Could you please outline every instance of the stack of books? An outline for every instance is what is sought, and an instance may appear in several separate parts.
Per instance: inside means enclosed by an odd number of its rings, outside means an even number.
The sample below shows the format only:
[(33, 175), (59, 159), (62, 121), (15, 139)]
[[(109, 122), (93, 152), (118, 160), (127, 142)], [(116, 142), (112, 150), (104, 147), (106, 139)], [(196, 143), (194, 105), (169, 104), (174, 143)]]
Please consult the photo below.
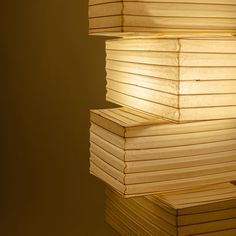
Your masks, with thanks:
[(170, 235), (236, 236), (236, 36), (236, 0), (89, 0), (89, 33), (93, 35), (115, 36), (120, 38), (106, 41), (106, 100), (120, 106), (116, 108), (108, 109), (90, 110), (90, 173), (104, 182), (106, 187), (106, 220), (120, 235), (149, 235), (166, 236)]
[(106, 190), (106, 221), (122, 235), (136, 235), (179, 236), (195, 235), (208, 236), (232, 236), (236, 235), (236, 186), (232, 183), (225, 183), (216, 185), (201, 187), (203, 188), (194, 188), (190, 190), (175, 191), (149, 196), (145, 196), (126, 199), (122, 198), (119, 194), (108, 188)]

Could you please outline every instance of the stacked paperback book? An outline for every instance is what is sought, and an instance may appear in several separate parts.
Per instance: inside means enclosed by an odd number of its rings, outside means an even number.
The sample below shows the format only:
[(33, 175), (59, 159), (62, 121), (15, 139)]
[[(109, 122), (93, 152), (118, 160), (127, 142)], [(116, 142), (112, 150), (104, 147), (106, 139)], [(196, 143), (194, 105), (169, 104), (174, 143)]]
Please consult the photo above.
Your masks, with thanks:
[(106, 65), (107, 75), (107, 100), (123, 106), (126, 106), (166, 118), (178, 122), (232, 118), (236, 118), (236, 37), (228, 38), (211, 39), (207, 38), (167, 39), (123, 39), (107, 41), (106, 45), (107, 61)]
[(125, 199), (121, 197), (111, 189), (107, 188), (106, 194), (107, 198), (106, 203), (106, 221), (115, 229), (123, 235), (154, 235), (167, 236), (171, 235), (176, 236), (196, 235), (207, 236), (236, 236), (236, 186), (232, 183), (224, 183), (226, 184), (221, 184), (188, 190), (176, 191), (148, 196)]
[(106, 82), (106, 100), (121, 106), (117, 108), (90, 110), (90, 173), (106, 183), (106, 220), (120, 235), (183, 235), (236, 236), (236, 36), (236, 0), (151, 0), (89, 0), (89, 33), (93, 35), (108, 35), (122, 37), (106, 41)]
[(194, 33), (204, 34), (215, 33), (220, 35), (225, 34), (229, 35), (236, 32), (236, 4), (235, 0), (89, 0), (89, 30), (90, 34), (119, 36), (128, 35), (150, 35), (150, 33), (160, 33), (167, 37), (169, 33), (182, 33), (184, 32), (190, 35)]
[(205, 121), (180, 124), (171, 123), (162, 119), (155, 119), (151, 116), (135, 112), (133, 110), (122, 108), (117, 108), (113, 109), (95, 110), (91, 111), (91, 127), (90, 131), (91, 153), (91, 164), (90, 171), (110, 185), (120, 193), (125, 196), (133, 196), (153, 193), (164, 190), (172, 190), (184, 187), (200, 186), (206, 184), (212, 184), (233, 180), (236, 175), (236, 119), (226, 120)]

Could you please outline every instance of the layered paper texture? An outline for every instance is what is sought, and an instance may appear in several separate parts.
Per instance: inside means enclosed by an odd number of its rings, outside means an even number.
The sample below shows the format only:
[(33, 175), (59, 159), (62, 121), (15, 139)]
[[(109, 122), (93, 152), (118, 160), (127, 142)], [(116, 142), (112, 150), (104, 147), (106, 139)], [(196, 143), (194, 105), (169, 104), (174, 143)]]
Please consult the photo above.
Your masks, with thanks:
[(236, 118), (236, 38), (221, 38), (207, 39), (203, 38), (193, 39), (134, 39), (108, 40), (106, 43), (106, 49), (107, 93), (106, 97), (108, 101), (155, 115), (177, 122), (208, 120), (232, 118)]
[(113, 108), (115, 109), (91, 110), (90, 147), (90, 172), (111, 186), (123, 196), (128, 197), (151, 194), (162, 191), (185, 188), (223, 182), (232, 180), (236, 178), (236, 119), (226, 120), (197, 122), (182, 124), (176, 124), (126, 108)]
[(89, 0), (89, 34), (121, 36), (127, 35), (154, 34), (161, 34), (166, 35), (176, 33), (180, 35), (185, 33), (192, 34), (236, 34), (236, 4), (235, 0), (151, 0), (153, 1), (145, 0)]
[(106, 221), (123, 236), (134, 235), (183, 236), (187, 235), (216, 236), (236, 236), (236, 186), (230, 183), (226, 183), (196, 189), (165, 193), (157, 195), (124, 199), (110, 189), (107, 189), (106, 194), (107, 198), (106, 203)]

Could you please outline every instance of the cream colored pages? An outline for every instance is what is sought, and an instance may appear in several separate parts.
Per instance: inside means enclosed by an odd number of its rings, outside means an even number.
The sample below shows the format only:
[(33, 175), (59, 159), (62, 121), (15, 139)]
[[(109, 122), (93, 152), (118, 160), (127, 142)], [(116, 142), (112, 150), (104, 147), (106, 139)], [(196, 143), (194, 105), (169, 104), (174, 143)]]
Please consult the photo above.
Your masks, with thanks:
[(225, 119), (236, 118), (236, 112), (236, 41), (235, 37), (230, 38), (220, 37), (216, 39), (215, 38), (163, 39), (152, 39), (148, 38), (136, 39), (111, 40), (107, 41), (106, 46), (107, 93), (106, 99), (114, 103), (174, 121), (179, 123), (193, 121)]
[[(114, 188), (125, 196), (129, 197), (138, 195), (151, 194), (156, 192), (176, 189), (189, 188), (195, 186), (199, 186), (233, 180), (236, 175), (236, 161), (235, 157), (236, 151), (236, 125), (235, 120), (210, 121), (179, 124), (172, 123), (126, 108), (116, 108), (112, 109), (95, 110), (91, 111), (91, 116), (92, 122), (90, 130), (90, 151), (91, 155), (90, 162), (93, 170), (92, 173)], [(119, 190), (123, 185), (123, 191)]]
[[(133, 35), (146, 35), (144, 34), (169, 37), (176, 32), (180, 35), (188, 37), (192, 35), (208, 36), (213, 35), (217, 36), (222, 35), (230, 35), (235, 34), (236, 30), (235, 26), (236, 18), (236, 5), (235, 1), (228, 0), (222, 1), (205, 1), (201, 0), (183, 1), (176, 0), (168, 1), (146, 1), (134, 1), (126, 0), (120, 1), (114, 0), (110, 1), (96, 0), (89, 2), (90, 33), (93, 34), (120, 36)], [(118, 16), (121, 18), (116, 18)]]
[[(112, 190), (108, 188), (106, 190), (106, 218), (119, 233), (123, 226), (130, 235), (135, 234), (138, 230), (146, 235), (165, 235), (166, 232), (169, 235), (225, 235), (234, 236), (236, 228), (235, 220), (236, 198), (235, 186), (230, 183), (224, 183), (222, 184), (210, 185), (199, 188), (195, 188), (178, 191), (173, 191), (150, 196), (137, 197), (128, 199), (123, 198)], [(182, 205), (178, 204), (182, 201)], [(113, 211), (117, 214), (112, 214)], [(137, 224), (137, 229), (134, 225)], [(116, 226), (118, 223), (119, 227)]]

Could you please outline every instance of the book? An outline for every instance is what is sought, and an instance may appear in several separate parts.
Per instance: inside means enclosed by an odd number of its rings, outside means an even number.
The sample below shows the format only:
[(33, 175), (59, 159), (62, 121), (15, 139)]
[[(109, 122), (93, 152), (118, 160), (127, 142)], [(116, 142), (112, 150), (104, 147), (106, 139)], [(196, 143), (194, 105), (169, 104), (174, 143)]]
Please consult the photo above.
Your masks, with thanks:
[(106, 188), (106, 199), (105, 220), (117, 231), (122, 235), (151, 235), (176, 236), (193, 235), (216, 236), (234, 236), (236, 233), (236, 186), (230, 182), (220, 184), (203, 186), (204, 187), (178, 191), (172, 191), (154, 195), (136, 197), (127, 199), (123, 198), (109, 187)]
[(167, 36), (172, 34), (187, 35), (185, 34), (210, 35), (232, 35), (236, 33), (236, 4), (235, 0), (168, 0), (151, 0), (153, 1), (144, 0), (89, 0), (89, 33), (97, 35), (126, 36), (151, 34), (156, 35), (163, 35)]
[(198, 121), (202, 120), (225, 119), (236, 118), (236, 37), (226, 38), (199, 38), (177, 39), (149, 39), (151, 38), (107, 40), (106, 45), (106, 54), (107, 90), (106, 99), (116, 104), (152, 114), (175, 122)]
[(173, 123), (154, 116), (127, 108), (122, 107), (110, 109), (92, 110), (90, 118), (91, 122), (90, 135), (90, 172), (108, 184), (125, 197), (131, 197), (139, 195), (147, 195), (162, 191), (200, 186), (206, 184), (214, 184), (234, 180), (236, 175), (236, 119), (193, 122), (178, 124)]

